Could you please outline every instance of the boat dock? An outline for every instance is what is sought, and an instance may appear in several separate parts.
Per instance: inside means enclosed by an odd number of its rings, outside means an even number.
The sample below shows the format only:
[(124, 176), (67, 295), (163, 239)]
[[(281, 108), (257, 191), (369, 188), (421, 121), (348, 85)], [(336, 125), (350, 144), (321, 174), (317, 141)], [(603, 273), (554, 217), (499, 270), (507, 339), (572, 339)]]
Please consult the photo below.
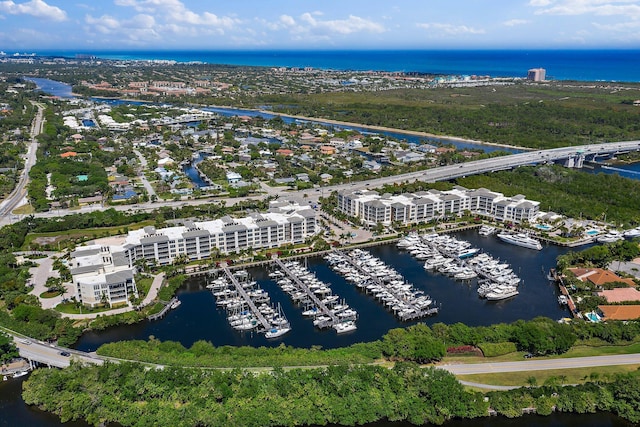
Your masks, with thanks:
[(412, 285), (406, 284), (392, 283), (397, 278), (392, 275), (385, 275), (386, 280), (382, 280), (376, 275), (364, 268), (362, 264), (354, 257), (350, 254), (359, 250), (357, 249), (348, 254), (338, 250), (334, 251), (335, 256), (344, 261), (361, 276), (360, 283), (367, 286), (358, 286), (365, 290), (366, 294), (370, 292), (375, 295), (376, 299), (380, 299), (390, 311), (392, 311), (401, 321), (408, 321), (431, 315), (437, 314), (439, 309), (436, 307), (430, 307), (431, 301), (429, 300), (428, 304), (424, 304), (424, 297), (419, 297), (413, 289)]
[(258, 308), (252, 299), (237, 278), (231, 271), (227, 266), (222, 266), (221, 270), (223, 271), (227, 278), (234, 287), (237, 293), (242, 299), (249, 308), (260, 324), (261, 328), (258, 329), (258, 332), (263, 332), (267, 331), (271, 329), (271, 324), (265, 317)]
[(320, 329), (332, 327), (342, 322), (342, 321), (329, 306), (314, 293), (307, 284), (300, 280), (300, 279), (283, 261), (276, 257), (275, 263), (286, 276), (290, 280), (291, 280), (297, 289), (305, 293), (307, 298), (312, 302), (318, 311), (318, 315), (315, 317), (322, 315), (328, 318), (327, 320), (318, 321), (314, 321), (314, 325)]
[(179, 300), (175, 297), (167, 303), (166, 304), (159, 313), (149, 315), (147, 318), (150, 321), (154, 321), (163, 318), (168, 311), (171, 310), (173, 304), (177, 302)]

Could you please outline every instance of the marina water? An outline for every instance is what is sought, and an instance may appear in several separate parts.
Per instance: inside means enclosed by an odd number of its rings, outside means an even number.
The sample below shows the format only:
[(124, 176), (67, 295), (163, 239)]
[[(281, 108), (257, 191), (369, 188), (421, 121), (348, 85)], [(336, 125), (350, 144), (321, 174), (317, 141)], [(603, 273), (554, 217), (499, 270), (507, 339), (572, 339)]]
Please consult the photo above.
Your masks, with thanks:
[[(103, 343), (134, 339), (147, 340), (151, 335), (160, 340), (177, 341), (188, 347), (198, 340), (206, 340), (217, 346), (226, 345), (275, 346), (283, 342), (287, 345), (306, 348), (313, 346), (332, 348), (380, 339), (389, 329), (406, 326), (417, 322), (401, 322), (370, 296), (360, 291), (337, 273), (320, 257), (311, 257), (306, 260), (307, 268), (359, 313), (358, 330), (337, 336), (334, 330), (316, 330), (309, 319), (303, 317), (301, 311), (268, 275), (268, 268), (251, 268), (248, 272), (271, 297), (272, 303), (280, 303), (292, 328), (291, 332), (276, 340), (267, 340), (262, 334), (240, 333), (229, 326), (224, 310), (216, 306), (215, 299), (202, 278), (191, 279), (178, 291), (178, 297), (182, 302), (181, 306), (171, 311), (161, 320), (111, 328), (104, 331), (93, 331), (84, 334), (77, 344), (77, 350), (94, 351)], [(510, 264), (513, 270), (523, 280), (518, 289), (520, 294), (513, 298), (501, 301), (488, 301), (478, 298), (476, 280), (461, 282), (435, 272), (427, 272), (420, 261), (390, 243), (366, 249), (403, 275), (406, 280), (432, 297), (441, 308), (437, 315), (419, 320), (430, 325), (437, 322), (451, 324), (459, 322), (472, 326), (486, 325), (545, 316), (556, 320), (569, 315), (568, 310), (557, 303), (558, 289), (546, 279), (547, 270), (555, 266), (557, 256), (564, 253), (569, 249), (553, 245), (545, 246), (540, 252), (503, 243), (494, 237), (480, 237), (475, 229), (454, 234), (460, 239), (466, 240), (495, 258)]]

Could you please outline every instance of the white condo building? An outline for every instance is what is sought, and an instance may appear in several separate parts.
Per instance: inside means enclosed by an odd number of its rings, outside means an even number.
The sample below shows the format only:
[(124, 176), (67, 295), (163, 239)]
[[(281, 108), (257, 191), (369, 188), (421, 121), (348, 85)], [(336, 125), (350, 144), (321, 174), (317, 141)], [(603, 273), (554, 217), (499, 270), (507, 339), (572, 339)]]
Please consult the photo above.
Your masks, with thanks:
[(131, 296), (138, 297), (134, 276), (134, 271), (131, 267), (124, 250), (117, 246), (90, 245), (79, 248), (71, 254), (70, 269), (73, 279), (73, 283), (76, 290), (76, 296), (79, 301), (88, 306), (94, 307), (101, 304), (108, 304), (111, 308), (115, 305), (127, 305)]
[(445, 191), (432, 190), (414, 193), (395, 195), (386, 194), (382, 195), (375, 191), (365, 190), (346, 190), (338, 192), (338, 210), (346, 215), (360, 219), (365, 225), (374, 226), (380, 223), (387, 225), (397, 222), (404, 224), (416, 224), (426, 222), (449, 215), (461, 214), (466, 211), (476, 214), (490, 216), (496, 220), (513, 222), (532, 221), (539, 211), (539, 202), (526, 200), (522, 195), (507, 197), (500, 193), (481, 188), (476, 190), (471, 190), (458, 186), (451, 190)]
[(299, 244), (317, 233), (315, 211), (308, 206), (285, 202), (272, 202), (267, 213), (254, 213), (242, 218), (233, 218), (226, 216), (216, 220), (201, 222), (186, 221), (184, 225), (160, 229), (149, 227), (129, 232), (123, 247), (132, 266), (139, 260), (160, 265), (170, 264), (178, 257), (194, 260), (209, 258), (213, 252), (226, 253), (239, 253), (246, 250), (274, 248), (287, 244)]
[[(315, 235), (318, 231), (315, 211), (308, 206), (286, 201), (271, 202), (269, 210), (265, 213), (254, 213), (242, 218), (234, 218), (227, 216), (214, 220), (201, 222), (185, 221), (184, 225), (158, 229), (152, 226), (129, 232), (122, 245), (102, 247), (98, 245), (82, 247), (72, 253), (71, 271), (79, 300), (86, 304), (94, 305), (105, 299), (104, 294), (110, 303), (126, 302), (131, 292), (136, 292), (133, 277), (136, 265), (140, 263), (160, 265), (172, 264), (176, 258), (195, 260), (205, 259), (216, 253), (239, 253), (245, 250), (276, 248), (288, 244), (298, 244)], [(126, 292), (122, 295), (122, 284), (133, 286), (124, 288)]]

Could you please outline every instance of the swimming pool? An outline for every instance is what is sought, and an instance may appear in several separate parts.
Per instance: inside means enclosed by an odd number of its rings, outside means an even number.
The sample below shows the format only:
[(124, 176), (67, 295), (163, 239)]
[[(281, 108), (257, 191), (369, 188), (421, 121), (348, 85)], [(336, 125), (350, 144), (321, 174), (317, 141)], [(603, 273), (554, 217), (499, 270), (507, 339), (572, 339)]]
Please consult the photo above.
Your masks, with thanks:
[(553, 227), (549, 225), (543, 224), (537, 224), (536, 223), (535, 228), (537, 228), (544, 231), (548, 231), (552, 229)]
[(590, 236), (593, 236), (598, 234), (601, 233), (597, 230), (589, 230), (584, 233)]
[(597, 313), (593, 312), (589, 312), (585, 314), (585, 315), (589, 321), (593, 322), (594, 323), (600, 322), (601, 320), (600, 316)]

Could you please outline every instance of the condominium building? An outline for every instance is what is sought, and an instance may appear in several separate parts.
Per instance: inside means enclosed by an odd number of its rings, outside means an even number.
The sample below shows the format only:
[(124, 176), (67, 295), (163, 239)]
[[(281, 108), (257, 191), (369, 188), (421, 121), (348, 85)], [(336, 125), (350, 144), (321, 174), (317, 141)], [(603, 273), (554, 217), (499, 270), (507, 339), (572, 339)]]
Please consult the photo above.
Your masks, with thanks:
[(308, 206), (285, 202), (274, 202), (267, 213), (254, 213), (242, 218), (234, 218), (227, 216), (215, 220), (202, 222), (185, 221), (184, 225), (159, 229), (150, 226), (142, 229), (129, 232), (123, 248), (131, 266), (140, 260), (159, 265), (171, 264), (175, 259), (181, 257), (191, 260), (207, 259), (214, 253), (239, 253), (246, 250), (274, 248), (287, 244), (299, 244), (317, 233), (315, 211)]
[(91, 245), (82, 247), (71, 254), (70, 268), (77, 300), (90, 307), (105, 304), (110, 306), (130, 304), (130, 297), (138, 297), (134, 276), (134, 271), (131, 267), (123, 248), (116, 246)]
[(506, 197), (502, 194), (484, 189), (471, 190), (458, 186), (451, 190), (445, 191), (432, 190), (421, 192), (396, 195), (385, 194), (381, 196), (377, 191), (345, 190), (338, 192), (338, 210), (346, 215), (360, 219), (365, 225), (374, 226), (380, 223), (390, 225), (395, 222), (403, 224), (418, 224), (451, 215), (461, 214), (466, 211), (491, 217), (500, 221), (510, 221), (519, 223), (523, 221), (532, 221), (539, 211), (539, 202), (529, 201), (523, 196)]

